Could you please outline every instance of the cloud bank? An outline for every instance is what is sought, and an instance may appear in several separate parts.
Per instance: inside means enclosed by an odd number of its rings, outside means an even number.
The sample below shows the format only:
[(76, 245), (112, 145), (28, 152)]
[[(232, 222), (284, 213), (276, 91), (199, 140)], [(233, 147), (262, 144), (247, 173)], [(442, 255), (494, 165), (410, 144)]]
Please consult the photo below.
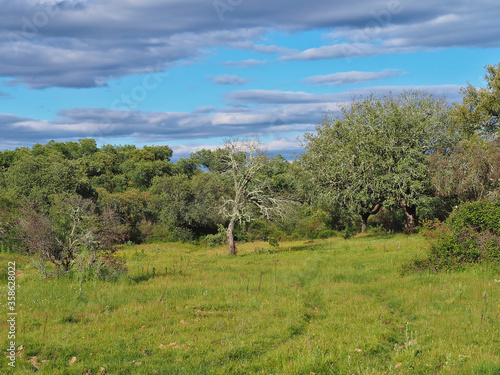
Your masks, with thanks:
[[(272, 1), (259, 0), (228, 3), (222, 18), (212, 1), (200, 0), (166, 1), (162, 0), (132, 1), (107, 0), (77, 1), (0, 0), (1, 13), (0, 48), (0, 77), (8, 78), (12, 84), (22, 84), (30, 88), (67, 87), (81, 88), (105, 86), (110, 79), (135, 74), (168, 69), (178, 62), (198, 57), (206, 53), (206, 49), (220, 46), (269, 54), (281, 60), (305, 60), (347, 58), (453, 47), (500, 47), (500, 24), (498, 20), (498, 3), (492, 0), (469, 1), (465, 0), (435, 2), (427, 0), (417, 2), (409, 0), (360, 0), (354, 6), (349, 2), (315, 1), (314, 6), (307, 2), (278, 0)], [(317, 29), (328, 30), (329, 44), (300, 51), (281, 46), (266, 44), (263, 36), (273, 30), (291, 33)], [(240, 67), (261, 64), (258, 60), (239, 61)], [(228, 66), (238, 66), (238, 62), (227, 62)]]

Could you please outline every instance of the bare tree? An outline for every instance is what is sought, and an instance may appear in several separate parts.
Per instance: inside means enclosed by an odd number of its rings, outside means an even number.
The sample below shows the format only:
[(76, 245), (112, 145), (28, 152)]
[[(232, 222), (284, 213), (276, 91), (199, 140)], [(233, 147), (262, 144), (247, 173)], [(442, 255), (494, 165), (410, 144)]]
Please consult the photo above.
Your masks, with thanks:
[(241, 141), (234, 139), (225, 142), (218, 155), (221, 173), (229, 178), (233, 186), (232, 197), (224, 199), (221, 211), (229, 220), (227, 231), (228, 250), (230, 255), (236, 255), (236, 249), (234, 235), (234, 229), (237, 222), (251, 221), (255, 211), (267, 219), (285, 214), (289, 202), (285, 197), (274, 194), (270, 186), (266, 181), (262, 172), (266, 165), (268, 160), (263, 151), (262, 146), (258, 141)]
[(96, 206), (91, 200), (82, 198), (78, 196), (64, 196), (58, 198), (51, 208), (50, 213), (46, 215), (38, 211), (36, 206), (26, 200), (21, 208), (21, 216), (18, 222), (22, 239), (27, 251), (39, 255), (42, 261), (47, 261), (54, 264), (57, 275), (62, 271), (69, 271), (73, 266), (76, 259), (85, 252), (90, 254), (89, 262), (94, 262), (108, 251), (113, 251), (115, 244), (120, 242), (124, 239), (125, 227), (120, 221), (118, 215), (112, 211), (105, 211), (102, 215), (98, 215)]

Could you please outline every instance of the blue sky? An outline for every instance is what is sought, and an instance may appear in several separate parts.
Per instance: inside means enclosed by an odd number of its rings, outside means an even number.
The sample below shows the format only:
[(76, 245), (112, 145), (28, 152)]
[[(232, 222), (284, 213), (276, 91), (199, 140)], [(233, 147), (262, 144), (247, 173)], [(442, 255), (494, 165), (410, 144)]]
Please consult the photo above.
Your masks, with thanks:
[(325, 110), (334, 110), (356, 95), (418, 89), (444, 96), (451, 102), (460, 100), (459, 89), (468, 82), (476, 86), (484, 85), (484, 65), (500, 63), (500, 6), (497, 1), (360, 0), (356, 1), (240, 0), (44, 0), (0, 0), (0, 127), (2, 131), (0, 149), (11, 149), (54, 140), (67, 141), (93, 137), (100, 144), (167, 144), (173, 148), (175, 160), (201, 148), (218, 146), (227, 137), (259, 137), (272, 154), (279, 152), (288, 158), (299, 150), (298, 136), (315, 128)]

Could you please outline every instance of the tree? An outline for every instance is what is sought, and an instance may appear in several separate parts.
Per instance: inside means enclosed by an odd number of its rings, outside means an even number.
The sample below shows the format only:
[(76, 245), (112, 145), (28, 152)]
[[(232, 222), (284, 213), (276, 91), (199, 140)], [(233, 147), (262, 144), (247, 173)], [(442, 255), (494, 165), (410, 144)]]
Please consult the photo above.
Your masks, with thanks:
[(485, 79), (487, 84), (486, 88), (477, 88), (469, 84), (460, 90), (464, 96), (461, 104), (455, 102), (452, 112), (452, 119), (457, 126), (465, 135), (469, 137), (475, 134), (488, 137), (497, 134), (497, 136), (500, 129), (500, 64), (495, 65), (490, 65), (485, 67), (486, 71)]
[(377, 213), (387, 196), (387, 187), (383, 183), (382, 177), (384, 173), (380, 156), (377, 151), (379, 142), (384, 142), (377, 132), (371, 132), (377, 130), (378, 114), (373, 107), (377, 104), (375, 96), (363, 101), (356, 101), (350, 106), (341, 107), (341, 118), (333, 113), (325, 114), (322, 123), (316, 127), (316, 134), (310, 133), (305, 134), (306, 144), (306, 151), (302, 156), (302, 164), (309, 178), (310, 187), (317, 195), (321, 201), (328, 201), (335, 205), (339, 205), (360, 215), (362, 220), (361, 232), (365, 231), (369, 216)]
[(284, 215), (287, 207), (287, 199), (274, 193), (261, 172), (262, 172), (268, 160), (264, 154), (260, 143), (256, 141), (245, 141), (231, 140), (225, 142), (224, 146), (216, 153), (217, 157), (215, 164), (223, 177), (227, 178), (232, 187), (231, 196), (224, 199), (221, 211), (228, 220), (227, 234), (228, 250), (230, 255), (236, 255), (236, 249), (234, 237), (234, 229), (237, 221), (251, 221), (256, 212), (268, 219), (274, 216)]
[(395, 97), (390, 93), (379, 98), (372, 94), (366, 98), (359, 98), (347, 105), (342, 106), (338, 114), (328, 113), (316, 128), (317, 134), (307, 134), (303, 159), (304, 165), (323, 199), (332, 199), (362, 216), (362, 229), (366, 228), (366, 221), (370, 215), (376, 213), (382, 204), (401, 207), (405, 214), (405, 230), (410, 233), (414, 232), (417, 223), (416, 212), (417, 205), (422, 198), (433, 193), (430, 181), (431, 175), (428, 165), (430, 154), (449, 147), (453, 138), (448, 119), (448, 108), (444, 100), (436, 98), (423, 92), (407, 91)]
[(157, 214), (161, 221), (171, 229), (176, 228), (181, 228), (197, 235), (202, 235), (217, 232), (218, 224), (224, 220), (218, 211), (221, 201), (221, 197), (226, 190), (218, 176), (213, 174), (200, 172), (195, 174), (190, 178), (183, 174), (173, 176), (159, 177), (155, 177), (150, 190), (151, 196), (150, 205)]
[(94, 263), (107, 252), (114, 250), (114, 245), (124, 240), (126, 229), (114, 212), (107, 210), (102, 215), (98, 214), (95, 204), (89, 199), (85, 199), (78, 196), (59, 195), (55, 198), (48, 214), (41, 213), (32, 202), (25, 201), (21, 208), (21, 216), (19, 220), (19, 225), (22, 239), (28, 252), (38, 254), (42, 261), (47, 261), (55, 265), (57, 275), (62, 271), (69, 271), (73, 266), (77, 258), (88, 253), (88, 259), (90, 263)]
[(124, 222), (127, 222), (128, 226), (128, 235), (130, 240), (136, 242), (140, 242), (141, 238), (140, 223), (144, 220), (152, 220), (153, 214), (148, 206), (151, 199), (151, 194), (147, 191), (141, 191), (137, 189), (131, 189), (118, 193), (110, 193), (101, 187), (97, 189), (99, 195), (98, 202), (99, 209), (103, 212), (111, 210), (117, 213)]
[(486, 66), (486, 72), (485, 79), (487, 84), (486, 88), (476, 88), (469, 84), (460, 91), (464, 96), (461, 103), (454, 103), (451, 113), (451, 118), (461, 135), (461, 141), (445, 153), (433, 155), (431, 166), (435, 172), (432, 182), (439, 196), (456, 198), (463, 200), (475, 200), (498, 197), (500, 193), (500, 128), (500, 64)]
[(489, 198), (494, 199), (500, 197), (500, 137), (492, 140), (476, 140), (473, 142), (462, 142), (448, 153), (444, 155), (438, 154), (432, 156), (430, 168), (434, 171), (432, 181), (434, 187), (438, 195), (444, 197), (457, 198), (463, 201), (479, 200)]
[(21, 195), (35, 202), (43, 209), (48, 209), (51, 203), (51, 196), (55, 194), (77, 194), (86, 198), (90, 198), (95, 197), (95, 193), (85, 172), (84, 164), (81, 159), (69, 160), (65, 159), (60, 152), (50, 152), (47, 156), (41, 155), (35, 156), (30, 153), (26, 153), (22, 152), (18, 159), (12, 163), (5, 173), (5, 180), (6, 188), (15, 190)]

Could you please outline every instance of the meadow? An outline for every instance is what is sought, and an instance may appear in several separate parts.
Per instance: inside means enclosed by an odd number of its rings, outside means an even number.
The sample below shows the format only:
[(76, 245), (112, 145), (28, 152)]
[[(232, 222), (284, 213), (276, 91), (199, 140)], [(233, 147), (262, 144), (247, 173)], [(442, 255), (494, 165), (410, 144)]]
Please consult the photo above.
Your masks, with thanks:
[(235, 374), (500, 374), (500, 288), (498, 268), (477, 265), (460, 272), (426, 272), (400, 275), (401, 266), (415, 257), (423, 257), (427, 244), (421, 235), (373, 234), (348, 239), (333, 237), (325, 240), (284, 242), (273, 248), (266, 242), (238, 244), (238, 256), (228, 256), (224, 247), (209, 248), (200, 245), (169, 243), (122, 246), (117, 254), (127, 260), (128, 274), (113, 282), (94, 281), (80, 282), (76, 279), (60, 278), (44, 279), (34, 268), (30, 257), (0, 252), (1, 335), (0, 342), (4, 353), (7, 349), (7, 263), (15, 260), (17, 269), (16, 369), (9, 368), (5, 355), (0, 362), (0, 373), (6, 374)]

